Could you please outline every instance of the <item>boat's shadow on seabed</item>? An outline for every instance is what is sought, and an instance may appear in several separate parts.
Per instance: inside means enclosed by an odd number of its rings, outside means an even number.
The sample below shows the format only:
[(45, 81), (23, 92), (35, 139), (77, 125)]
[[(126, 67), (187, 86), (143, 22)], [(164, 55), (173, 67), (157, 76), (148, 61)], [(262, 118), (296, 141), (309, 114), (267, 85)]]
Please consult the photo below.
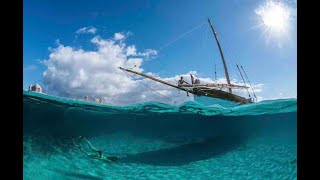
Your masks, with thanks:
[[(187, 164), (193, 162), (197, 161), (204, 160), (218, 156), (231, 151), (243, 145), (247, 138), (243, 136), (242, 137), (238, 136), (219, 136), (212, 138), (208, 138), (199, 142), (190, 143), (170, 148), (139, 153), (135, 154), (127, 154), (125, 158), (120, 158), (116, 163), (118, 164), (127, 163), (146, 164), (156, 166), (179, 166)], [(83, 174), (78, 172), (71, 172), (58, 168), (54, 168), (49, 170), (67, 177), (78, 178), (83, 179), (98, 180), (103, 179), (99, 177), (87, 174)]]
[(187, 164), (193, 162), (207, 159), (221, 155), (239, 147), (246, 141), (247, 137), (228, 137), (218, 136), (218, 137), (206, 139), (200, 142), (191, 143), (178, 146), (171, 148), (157, 150), (128, 155), (124, 158), (122, 158), (117, 162), (122, 163), (135, 163), (152, 165), (159, 166), (179, 166)]

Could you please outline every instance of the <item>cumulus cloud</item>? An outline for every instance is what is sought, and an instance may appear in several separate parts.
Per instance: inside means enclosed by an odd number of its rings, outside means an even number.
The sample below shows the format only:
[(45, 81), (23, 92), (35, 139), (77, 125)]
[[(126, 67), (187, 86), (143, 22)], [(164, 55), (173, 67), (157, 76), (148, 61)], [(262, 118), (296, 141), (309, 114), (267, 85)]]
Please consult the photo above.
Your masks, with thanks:
[(90, 27), (85, 27), (81, 28), (76, 31), (76, 34), (95, 34), (97, 30), (95, 27), (89, 26)]
[(125, 39), (125, 35), (121, 33), (115, 33), (114, 35), (114, 39), (117, 40), (121, 40)]
[[(51, 48), (49, 56), (46, 60), (40, 61), (47, 67), (43, 74), (43, 82), (49, 94), (78, 99), (85, 96), (101, 98), (105, 99), (105, 102), (117, 105), (125, 105), (148, 101), (154, 101), (168, 103), (176, 100), (177, 104), (185, 101), (193, 99), (191, 94), (188, 98), (185, 93), (176, 89), (148, 79), (142, 78), (122, 71), (117, 67), (132, 68), (136, 71), (146, 73), (159, 78), (157, 75), (149, 72), (144, 72), (142, 66), (145, 60), (153, 56), (157, 55), (157, 50), (147, 49), (143, 51), (138, 51), (135, 45), (128, 45), (124, 43), (125, 38), (120, 41), (115, 39), (117, 32), (113, 38), (103, 38), (99, 36), (93, 37), (90, 42), (97, 48), (92, 51), (81, 49), (77, 49), (73, 47), (59, 43), (56, 48)], [(190, 79), (190, 73), (198, 76), (196, 71), (187, 72), (189, 73), (161, 79), (176, 84), (180, 76), (184, 76), (186, 80)], [(197, 77), (204, 83), (209, 83), (214, 81), (209, 78), (205, 78)], [(225, 79), (219, 79), (218, 82), (225, 82)], [(234, 84), (242, 84), (235, 81)]]
[(143, 52), (137, 52), (136, 47), (133, 45), (129, 46), (126, 49), (126, 55), (129, 56), (136, 56), (145, 57), (147, 59), (156, 57), (158, 53), (158, 51), (151, 49), (147, 49)]
[(137, 54), (140, 56), (147, 57), (145, 58), (155, 57), (157, 55), (157, 51), (155, 50), (149, 49), (147, 49), (142, 53)]
[(116, 41), (123, 41), (127, 38), (133, 34), (130, 32), (122, 33), (124, 32), (117, 32), (116, 34), (115, 32), (113, 39)]
[(135, 46), (133, 45), (129, 46), (126, 48), (126, 55), (129, 56), (136, 56), (137, 55), (136, 51), (137, 51)]

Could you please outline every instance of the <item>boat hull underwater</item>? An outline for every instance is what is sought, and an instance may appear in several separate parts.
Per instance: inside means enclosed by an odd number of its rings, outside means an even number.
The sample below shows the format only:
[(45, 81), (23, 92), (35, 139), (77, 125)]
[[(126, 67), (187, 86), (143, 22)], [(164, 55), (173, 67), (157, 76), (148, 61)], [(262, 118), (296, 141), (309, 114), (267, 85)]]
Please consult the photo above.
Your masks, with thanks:
[[(209, 92), (214, 95), (210, 97), (208, 96), (202, 96), (194, 95), (194, 96), (193, 100), (196, 102), (205, 106), (210, 106), (220, 104), (218, 105), (222, 105), (225, 107), (232, 107), (237, 106), (243, 104), (249, 104), (254, 103), (249, 99), (241, 99), (242, 97), (239, 98), (239, 96), (231, 96), (234, 94), (231, 94), (223, 91), (215, 90), (217, 91), (213, 91)], [(228, 94), (225, 94), (226, 93)]]
[[(201, 94), (204, 94), (199, 96), (207, 96), (208, 98), (221, 99), (227, 101), (228, 101), (239, 104), (245, 104), (252, 103), (251, 99), (247, 99), (237, 95), (226, 92), (221, 90), (211, 89), (202, 89), (201, 92)], [(195, 97), (197, 96), (196, 94)]]

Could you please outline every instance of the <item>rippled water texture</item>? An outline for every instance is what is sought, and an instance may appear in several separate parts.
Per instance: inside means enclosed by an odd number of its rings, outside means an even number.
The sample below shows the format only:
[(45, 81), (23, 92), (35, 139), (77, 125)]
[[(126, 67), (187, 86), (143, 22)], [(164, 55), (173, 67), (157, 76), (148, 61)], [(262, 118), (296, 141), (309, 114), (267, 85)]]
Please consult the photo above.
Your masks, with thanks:
[[(24, 105), (23, 170), (24, 179), (157, 179), (296, 179), (297, 171), (297, 100), (293, 99), (266, 101), (254, 104), (237, 106), (230, 108), (225, 107), (221, 104), (206, 106), (193, 102), (189, 102), (175, 106), (150, 102), (128, 106), (113, 106), (60, 98), (29, 92), (23, 92)], [(117, 156), (121, 159), (114, 163), (109, 163), (96, 159), (90, 158), (73, 146), (70, 136), (85, 136), (97, 149), (102, 149), (105, 153)]]

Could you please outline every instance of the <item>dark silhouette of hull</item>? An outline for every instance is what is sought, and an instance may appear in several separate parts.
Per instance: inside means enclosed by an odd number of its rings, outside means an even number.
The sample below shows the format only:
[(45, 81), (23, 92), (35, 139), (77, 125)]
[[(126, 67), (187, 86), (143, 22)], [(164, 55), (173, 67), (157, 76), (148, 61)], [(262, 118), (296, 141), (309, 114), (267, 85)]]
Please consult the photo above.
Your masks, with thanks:
[(211, 89), (195, 89), (190, 93), (200, 96), (205, 96), (214, 98), (218, 98), (221, 99), (238, 103), (243, 104), (252, 103), (252, 101), (251, 99), (247, 99), (243, 97), (233, 94), (221, 90)]

